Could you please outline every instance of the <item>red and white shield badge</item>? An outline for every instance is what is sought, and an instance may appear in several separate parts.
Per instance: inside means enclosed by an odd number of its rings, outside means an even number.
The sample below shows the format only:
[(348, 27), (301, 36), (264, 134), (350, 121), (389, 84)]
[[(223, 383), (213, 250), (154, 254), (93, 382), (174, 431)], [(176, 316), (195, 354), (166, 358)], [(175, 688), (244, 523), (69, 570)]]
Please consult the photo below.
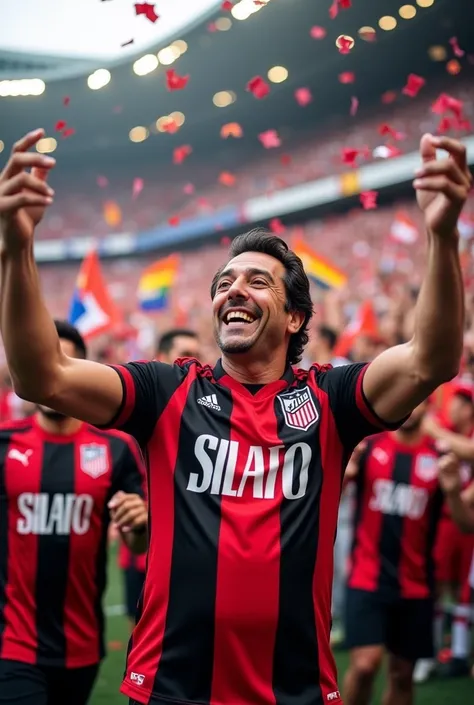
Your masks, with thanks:
[(80, 446), (80, 469), (94, 479), (95, 479), (108, 472), (109, 466), (107, 446), (94, 443), (89, 444), (84, 444)]
[(310, 390), (307, 386), (303, 388), (295, 390), (278, 395), (282, 408), (286, 423), (289, 427), (306, 431), (319, 420), (319, 414), (314, 401)]

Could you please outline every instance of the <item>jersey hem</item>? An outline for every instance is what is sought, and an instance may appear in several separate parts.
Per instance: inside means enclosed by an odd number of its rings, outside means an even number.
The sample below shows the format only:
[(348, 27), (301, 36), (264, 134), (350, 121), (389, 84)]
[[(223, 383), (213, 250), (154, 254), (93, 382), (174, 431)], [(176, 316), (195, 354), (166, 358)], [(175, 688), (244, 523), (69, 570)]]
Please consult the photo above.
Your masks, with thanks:
[(0, 660), (13, 661), (26, 664), (31, 666), (46, 667), (59, 668), (67, 670), (85, 668), (90, 666), (99, 665), (103, 659), (102, 655), (99, 659), (90, 660), (88, 659), (72, 660), (68, 660), (66, 664), (65, 659), (55, 658), (36, 658), (33, 654), (31, 659), (22, 658), (14, 655), (2, 654)]
[[(171, 698), (139, 688), (128, 682), (123, 682), (119, 692), (143, 705), (206, 705), (205, 701), (193, 701)], [(335, 701), (335, 705), (342, 705), (342, 701)], [(239, 703), (239, 705), (244, 705), (243, 703)], [(219, 705), (217, 702), (215, 705)]]

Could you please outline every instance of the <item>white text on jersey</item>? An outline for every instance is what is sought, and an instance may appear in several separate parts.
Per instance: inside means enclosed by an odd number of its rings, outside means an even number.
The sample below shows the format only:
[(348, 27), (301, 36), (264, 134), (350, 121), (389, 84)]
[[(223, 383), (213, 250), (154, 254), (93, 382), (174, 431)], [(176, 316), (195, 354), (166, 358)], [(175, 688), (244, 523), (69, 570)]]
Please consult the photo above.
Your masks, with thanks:
[(428, 504), (429, 494), (425, 488), (419, 487), (414, 487), (403, 483), (397, 484), (390, 480), (384, 479), (376, 479), (373, 485), (374, 492), (369, 503), (369, 508), (373, 511), (377, 511), (389, 515), (405, 516), (411, 519), (420, 519), (423, 515)]
[(85, 534), (89, 529), (94, 500), (90, 495), (58, 494), (50, 495), (46, 493), (23, 493), (18, 498), (18, 510), (21, 516), (17, 521), (17, 530), (18, 534), (53, 535), (68, 535), (72, 533), (79, 535)]

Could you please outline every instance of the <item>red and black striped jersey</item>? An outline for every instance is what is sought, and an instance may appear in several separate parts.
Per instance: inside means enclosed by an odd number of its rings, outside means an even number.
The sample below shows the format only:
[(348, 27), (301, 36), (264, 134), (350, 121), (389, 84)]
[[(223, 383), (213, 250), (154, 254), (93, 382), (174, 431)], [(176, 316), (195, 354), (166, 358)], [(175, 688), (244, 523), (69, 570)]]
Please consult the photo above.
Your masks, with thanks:
[(357, 487), (353, 542), (348, 583), (350, 587), (411, 599), (422, 599), (433, 596), (434, 578), (433, 545), (443, 505), (443, 494), (438, 482), (437, 458), (438, 454), (429, 438), (424, 438), (416, 445), (403, 445), (393, 433), (382, 433), (369, 440), (367, 448), (361, 459), (359, 472), (356, 482)]
[(122, 692), (140, 703), (182, 703), (208, 705), (293, 705), (296, 701), (318, 705), (340, 702), (335, 663), (329, 646), (334, 542), (343, 472), (351, 451), (361, 439), (384, 426), (371, 409), (361, 389), (365, 365), (349, 365), (337, 368), (312, 366), (309, 371), (289, 368), (281, 379), (252, 391), (225, 373), (220, 361), (214, 368), (200, 365), (196, 360), (180, 360), (172, 366), (157, 362), (136, 362), (115, 368), (122, 379), (124, 403), (113, 425), (135, 436), (147, 454), (150, 515), (150, 537), (147, 572), (137, 626), (131, 640)]
[(117, 490), (142, 494), (144, 467), (140, 452), (134, 440), (117, 431), (101, 431), (84, 423), (72, 435), (54, 435), (43, 430), (34, 416), (24, 420), (0, 425), (0, 658), (35, 664), (77, 668), (97, 663), (104, 656), (102, 598), (106, 581), (106, 553), (109, 518), (108, 501)]

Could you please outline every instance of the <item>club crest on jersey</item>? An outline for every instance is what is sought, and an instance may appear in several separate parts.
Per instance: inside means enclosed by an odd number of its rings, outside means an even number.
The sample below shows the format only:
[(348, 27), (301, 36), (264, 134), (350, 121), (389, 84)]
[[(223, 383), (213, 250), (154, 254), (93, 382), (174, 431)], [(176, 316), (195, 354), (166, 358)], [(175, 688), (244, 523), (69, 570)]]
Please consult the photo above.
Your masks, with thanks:
[(107, 450), (107, 446), (94, 443), (89, 444), (84, 444), (80, 446), (80, 464), (81, 470), (90, 476), (95, 479), (108, 472), (109, 466)]
[(417, 458), (415, 471), (417, 476), (424, 481), (427, 482), (434, 480), (437, 476), (438, 472), (437, 461), (436, 457), (432, 455), (421, 455)]
[(282, 408), (286, 424), (290, 427), (296, 429), (307, 430), (319, 420), (319, 414), (313, 399), (309, 387), (304, 388), (290, 391), (278, 395)]

